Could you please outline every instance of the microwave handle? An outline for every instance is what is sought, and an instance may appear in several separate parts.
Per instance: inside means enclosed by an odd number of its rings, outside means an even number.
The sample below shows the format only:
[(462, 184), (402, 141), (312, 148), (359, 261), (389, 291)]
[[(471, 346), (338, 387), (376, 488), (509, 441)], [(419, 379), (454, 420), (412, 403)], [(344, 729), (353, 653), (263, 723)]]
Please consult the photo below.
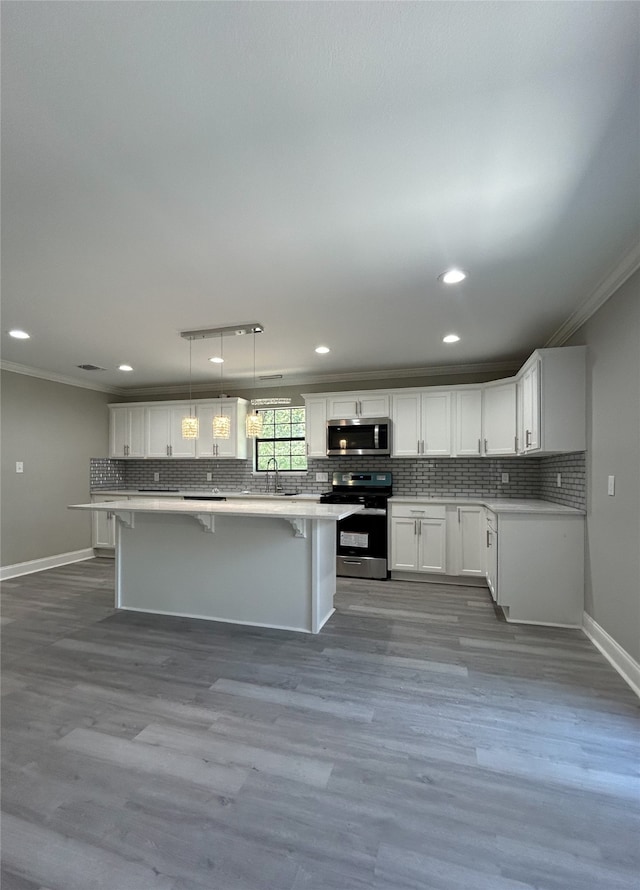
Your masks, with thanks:
[(374, 447), (375, 449), (379, 449), (380, 445), (379, 444), (379, 425), (375, 423), (374, 428)]

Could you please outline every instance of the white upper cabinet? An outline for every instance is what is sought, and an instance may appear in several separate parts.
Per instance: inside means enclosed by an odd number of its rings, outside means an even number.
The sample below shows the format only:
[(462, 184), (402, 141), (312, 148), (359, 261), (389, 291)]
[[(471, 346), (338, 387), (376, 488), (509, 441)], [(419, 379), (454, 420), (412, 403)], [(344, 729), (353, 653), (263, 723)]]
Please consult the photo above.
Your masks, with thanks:
[(109, 457), (114, 458), (141, 458), (145, 456), (145, 408), (140, 406), (116, 405), (118, 406), (109, 406), (110, 416), (110, 434)]
[(422, 393), (422, 436), (421, 455), (426, 456), (448, 456), (452, 454), (451, 441), (451, 392), (446, 391), (431, 393)]
[(483, 455), (488, 456), (515, 455), (516, 451), (517, 426), (516, 417), (516, 380), (512, 381), (487, 384), (483, 387)]
[(305, 397), (306, 439), (307, 457), (327, 458), (327, 399), (323, 397)]
[(455, 408), (454, 413), (455, 422), (454, 445), (454, 455), (459, 456), (470, 456), (477, 457), (482, 454), (481, 444), (482, 440), (482, 390), (477, 387), (473, 389), (456, 391), (453, 396)]
[(520, 402), (518, 411), (519, 433), (519, 449), (521, 453), (553, 453), (583, 451), (586, 447), (586, 346), (538, 349), (526, 363), (518, 376), (518, 395)]
[[(245, 431), (246, 409), (246, 401), (235, 399), (222, 399), (209, 402), (196, 404), (196, 415), (199, 420), (199, 436), (195, 444), (197, 458), (231, 459), (246, 459), (248, 452), (248, 444)], [(214, 438), (212, 425), (214, 417), (219, 415), (229, 416), (230, 422), (230, 437), (226, 439)]]
[(346, 392), (342, 395), (335, 395), (327, 398), (327, 420), (336, 419), (348, 419), (360, 417), (389, 417), (389, 395), (369, 392), (363, 392)]
[(415, 391), (404, 393), (400, 392), (393, 396), (392, 405), (392, 454), (396, 457), (421, 456), (430, 457), (451, 455), (451, 393), (447, 391)]
[(194, 403), (186, 403), (160, 404), (147, 407), (146, 442), (146, 456), (150, 458), (194, 458), (196, 453), (196, 439), (182, 439), (181, 425), (183, 417), (191, 414), (195, 416), (196, 408)]

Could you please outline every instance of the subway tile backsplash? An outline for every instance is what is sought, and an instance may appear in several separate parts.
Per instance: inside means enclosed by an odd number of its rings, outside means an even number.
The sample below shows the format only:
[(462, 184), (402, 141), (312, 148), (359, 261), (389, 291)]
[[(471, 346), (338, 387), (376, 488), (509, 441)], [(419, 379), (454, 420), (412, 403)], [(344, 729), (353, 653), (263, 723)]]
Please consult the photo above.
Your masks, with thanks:
[[(307, 474), (291, 476), (281, 474), (280, 481), (284, 491), (324, 492), (330, 488), (332, 472), (341, 471), (384, 471), (393, 473), (394, 493), (401, 495), (422, 495), (450, 497), (540, 498), (580, 509), (586, 509), (585, 454), (581, 452), (543, 457), (491, 459), (480, 458), (396, 459), (379, 457), (365, 458), (352, 457), (328, 459), (310, 459)], [(265, 491), (266, 477), (253, 475), (252, 460), (115, 460), (93, 458), (90, 467), (91, 490), (121, 488), (179, 488), (192, 489), (213, 488), (239, 490)], [(316, 482), (315, 472), (329, 473), (329, 482)], [(509, 473), (509, 483), (502, 483), (502, 473)], [(154, 473), (159, 473), (159, 482), (154, 482)], [(207, 482), (207, 473), (212, 473), (212, 482)], [(561, 486), (557, 485), (558, 472), (561, 478)]]

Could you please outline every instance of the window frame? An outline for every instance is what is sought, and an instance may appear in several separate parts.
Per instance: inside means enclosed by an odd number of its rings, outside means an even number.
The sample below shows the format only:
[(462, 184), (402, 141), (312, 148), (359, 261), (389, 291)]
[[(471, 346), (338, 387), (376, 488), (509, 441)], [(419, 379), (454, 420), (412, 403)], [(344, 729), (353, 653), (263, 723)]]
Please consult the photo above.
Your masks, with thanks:
[[(257, 413), (274, 412), (274, 429), (276, 425), (276, 412), (281, 411), (286, 411), (291, 419), (291, 413), (296, 410), (303, 412), (303, 418), (301, 422), (303, 427), (303, 435), (286, 437), (276, 436), (259, 436), (255, 438), (253, 450), (254, 474), (263, 476), (270, 471), (258, 468), (260, 443), (274, 443), (274, 452), (276, 443), (289, 442), (289, 458), (294, 457), (291, 453), (291, 443), (296, 442), (306, 443), (306, 405), (293, 405), (291, 406), (267, 406), (257, 409)], [(308, 459), (305, 447), (303, 455), (298, 455), (304, 458), (307, 466), (303, 469), (285, 469), (278, 466), (278, 474), (283, 473), (289, 475), (305, 475), (308, 471)], [(286, 421), (290, 428), (294, 425), (294, 421), (290, 419)], [(278, 461), (278, 455), (273, 455)]]

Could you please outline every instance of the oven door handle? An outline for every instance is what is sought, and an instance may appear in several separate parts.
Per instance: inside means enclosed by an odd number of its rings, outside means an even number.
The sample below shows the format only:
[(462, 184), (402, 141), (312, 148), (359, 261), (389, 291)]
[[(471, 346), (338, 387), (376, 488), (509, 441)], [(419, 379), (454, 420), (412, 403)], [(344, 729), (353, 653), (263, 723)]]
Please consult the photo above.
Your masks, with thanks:
[(383, 508), (364, 508), (353, 515), (355, 517), (362, 515), (367, 515), (386, 516), (387, 510)]

